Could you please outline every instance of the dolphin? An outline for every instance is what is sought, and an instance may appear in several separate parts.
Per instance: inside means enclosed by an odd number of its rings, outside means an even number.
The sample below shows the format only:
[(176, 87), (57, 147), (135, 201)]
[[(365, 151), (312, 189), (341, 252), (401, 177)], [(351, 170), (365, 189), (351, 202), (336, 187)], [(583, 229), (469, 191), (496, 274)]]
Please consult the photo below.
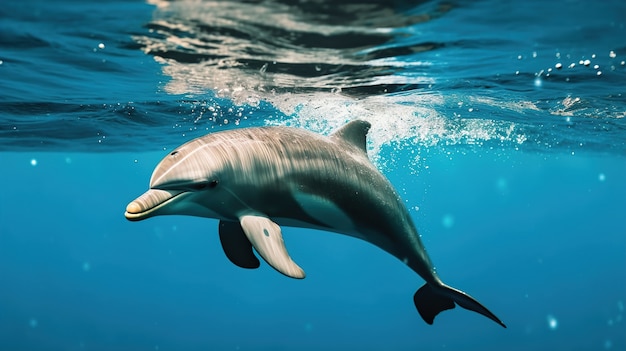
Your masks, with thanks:
[(126, 206), (125, 218), (136, 221), (159, 215), (188, 215), (219, 219), (219, 237), (226, 256), (235, 265), (245, 268), (257, 268), (261, 263), (253, 252), (253, 248), (269, 265), (286, 276), (300, 279), (306, 277), (303, 269), (295, 263), (287, 252), (281, 231), (281, 226), (305, 227), (349, 235), (372, 243), (400, 260), (425, 280), (425, 284), (414, 293), (414, 303), (418, 312), (426, 323), (431, 324), (440, 312), (459, 306), (478, 313), (505, 327), (504, 323), (484, 306), (468, 294), (444, 284), (436, 272), (404, 203), (391, 184), (369, 160), (366, 150), (366, 136), (371, 126), (368, 122), (354, 119), (327, 137), (303, 129), (279, 126), (243, 128), (212, 133), (187, 142), (170, 153), (157, 165), (151, 177), (149, 190)]

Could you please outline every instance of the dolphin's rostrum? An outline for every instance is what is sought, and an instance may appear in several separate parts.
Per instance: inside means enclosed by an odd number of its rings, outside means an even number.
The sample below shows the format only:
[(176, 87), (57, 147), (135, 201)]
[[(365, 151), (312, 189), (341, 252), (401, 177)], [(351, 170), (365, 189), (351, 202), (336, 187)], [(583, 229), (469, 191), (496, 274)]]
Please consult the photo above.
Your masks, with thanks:
[(219, 220), (219, 234), (222, 245), (228, 259), (242, 268), (258, 268), (260, 263), (252, 248), (270, 265), (284, 275), (295, 278), (305, 278), (305, 273), (290, 257), (285, 247), (280, 225), (313, 228), (345, 234), (366, 240), (398, 258), (427, 281), (414, 295), (414, 303), (419, 313), (428, 324), (432, 324), (435, 316), (442, 311), (459, 306), (484, 315), (504, 327), (503, 322), (476, 300), (467, 294), (444, 284), (436, 273), (404, 204), (390, 183), (369, 160), (366, 151), (366, 135), (370, 127), (369, 122), (354, 120), (327, 137), (298, 128), (282, 127), (243, 128), (212, 133), (188, 142), (167, 155), (155, 169), (150, 182), (150, 189), (127, 206), (125, 216), (133, 222), (154, 216), (178, 214), (214, 218)]

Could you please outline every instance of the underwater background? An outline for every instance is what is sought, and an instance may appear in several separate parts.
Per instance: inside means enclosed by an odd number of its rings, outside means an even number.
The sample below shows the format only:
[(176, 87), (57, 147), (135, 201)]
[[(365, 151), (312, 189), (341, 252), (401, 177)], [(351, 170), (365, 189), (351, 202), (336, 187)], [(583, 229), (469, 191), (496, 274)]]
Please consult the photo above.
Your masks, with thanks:
[[(0, 16), (0, 350), (622, 350), (626, 349), (626, 61), (626, 1), (369, 1), (279, 0), (257, 1), (131, 1), (25, 0), (2, 2)], [(145, 191), (153, 168), (170, 150), (191, 139), (218, 130), (267, 125), (289, 125), (327, 134), (356, 117), (372, 123), (367, 150), (371, 158), (402, 195), (442, 280), (474, 296), (507, 324), (507, 330), (475, 313), (459, 308), (441, 313), (431, 327), (420, 319), (411, 296), (424, 282), (401, 262), (369, 243), (337, 234), (293, 228), (282, 229), (290, 254), (307, 272), (306, 280), (287, 279), (264, 263), (256, 270), (239, 269), (227, 260), (219, 244), (216, 220), (179, 216), (158, 217), (132, 224), (122, 216), (127, 203)]]

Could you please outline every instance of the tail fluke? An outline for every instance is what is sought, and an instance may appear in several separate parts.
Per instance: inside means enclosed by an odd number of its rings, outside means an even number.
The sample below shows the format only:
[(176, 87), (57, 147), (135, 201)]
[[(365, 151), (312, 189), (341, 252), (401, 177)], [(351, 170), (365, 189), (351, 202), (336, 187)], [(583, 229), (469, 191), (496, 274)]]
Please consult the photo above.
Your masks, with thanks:
[(481, 314), (497, 323), (506, 329), (506, 325), (497, 317), (485, 307), (469, 295), (461, 291), (445, 285), (434, 287), (426, 283), (414, 294), (414, 302), (417, 310), (426, 323), (432, 324), (436, 315), (443, 311), (455, 308), (455, 303), (464, 308)]

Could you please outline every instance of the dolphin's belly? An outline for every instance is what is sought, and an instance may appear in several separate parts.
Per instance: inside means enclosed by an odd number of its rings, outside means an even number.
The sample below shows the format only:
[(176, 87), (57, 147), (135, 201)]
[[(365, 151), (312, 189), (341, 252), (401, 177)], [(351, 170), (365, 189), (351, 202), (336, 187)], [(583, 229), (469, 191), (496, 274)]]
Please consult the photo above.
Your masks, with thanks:
[(304, 228), (317, 230), (335, 233), (346, 235), (357, 238), (366, 240), (365, 236), (356, 231), (346, 231), (340, 230), (322, 225), (313, 224), (309, 222), (291, 218), (276, 217), (272, 217), (272, 220), (282, 227)]
[(310, 217), (323, 224), (327, 227), (335, 229), (342, 232), (355, 231), (356, 227), (352, 218), (330, 199), (320, 195), (301, 192), (297, 192), (292, 195), (303, 211)]
[[(279, 225), (285, 226), (316, 229), (344, 234), (360, 238), (364, 238), (357, 229), (357, 225), (352, 217), (330, 199), (318, 195), (299, 192), (297, 192), (291, 195), (296, 202), (300, 210), (288, 216), (277, 216), (273, 218)], [(285, 214), (290, 211), (280, 211)]]

